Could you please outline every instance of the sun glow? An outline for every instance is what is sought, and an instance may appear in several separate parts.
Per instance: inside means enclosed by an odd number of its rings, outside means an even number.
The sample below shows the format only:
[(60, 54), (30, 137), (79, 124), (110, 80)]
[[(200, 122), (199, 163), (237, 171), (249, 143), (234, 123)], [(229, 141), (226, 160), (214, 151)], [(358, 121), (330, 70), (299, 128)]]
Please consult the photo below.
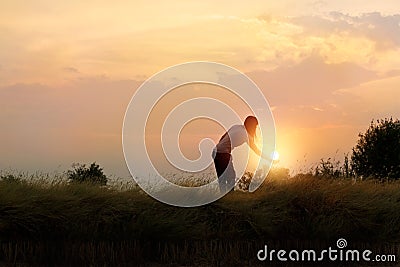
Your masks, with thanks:
[[(254, 160), (257, 162), (262, 162), (269, 161), (273, 163), (275, 163), (279, 162), (280, 156), (279, 152), (276, 150), (272, 151), (274, 152), (270, 152), (264, 151), (262, 152), (263, 156), (259, 156), (254, 154)], [(257, 137), (255, 141), (258, 148), (261, 149), (262, 149), (268, 146), (265, 143), (263, 146), (263, 143), (260, 137)]]
[(280, 156), (278, 152), (278, 151), (275, 150), (275, 151), (271, 153), (271, 157), (273, 161), (278, 161), (279, 160), (279, 156)]

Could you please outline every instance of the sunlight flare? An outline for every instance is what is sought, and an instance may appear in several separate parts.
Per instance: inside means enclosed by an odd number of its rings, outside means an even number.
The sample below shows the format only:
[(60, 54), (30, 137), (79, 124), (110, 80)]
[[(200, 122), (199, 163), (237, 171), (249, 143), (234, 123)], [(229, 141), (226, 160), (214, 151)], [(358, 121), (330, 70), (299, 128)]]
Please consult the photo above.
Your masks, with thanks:
[(273, 161), (278, 161), (280, 156), (278, 152), (278, 151), (275, 150), (275, 151), (271, 153), (271, 157)]

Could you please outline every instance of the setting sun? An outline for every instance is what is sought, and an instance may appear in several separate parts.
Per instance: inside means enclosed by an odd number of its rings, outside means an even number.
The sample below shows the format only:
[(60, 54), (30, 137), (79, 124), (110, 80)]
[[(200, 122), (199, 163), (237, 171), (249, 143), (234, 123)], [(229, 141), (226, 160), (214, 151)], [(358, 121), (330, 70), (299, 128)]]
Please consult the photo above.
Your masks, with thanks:
[(271, 156), (272, 160), (274, 161), (278, 161), (279, 160), (279, 156), (280, 156), (278, 152), (279, 151), (274, 151)]

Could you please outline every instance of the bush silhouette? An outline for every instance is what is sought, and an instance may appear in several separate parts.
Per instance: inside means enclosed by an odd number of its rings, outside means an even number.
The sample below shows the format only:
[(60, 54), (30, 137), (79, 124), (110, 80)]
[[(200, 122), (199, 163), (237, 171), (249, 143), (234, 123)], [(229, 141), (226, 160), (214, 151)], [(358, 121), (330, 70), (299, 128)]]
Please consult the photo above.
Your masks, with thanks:
[(322, 158), (318, 164), (316, 165), (315, 169), (311, 171), (312, 174), (317, 177), (334, 178), (349, 178), (354, 176), (353, 170), (352, 170), (348, 154), (347, 152), (345, 155), (344, 153), (344, 159), (343, 163), (339, 160), (334, 159), (336, 158), (330, 158), (330, 157), (326, 159)]
[(73, 170), (69, 170), (67, 173), (69, 181), (69, 182), (78, 183), (86, 183), (98, 185), (106, 185), (107, 181), (107, 177), (106, 176), (103, 172), (103, 170), (99, 165), (94, 162), (88, 167), (87, 168), (85, 164), (73, 164)]
[(340, 161), (331, 158), (325, 159), (322, 158), (318, 164), (315, 169), (314, 175), (316, 176), (325, 177), (338, 178), (343, 176), (343, 169), (341, 165), (340, 167)]
[(367, 131), (363, 134), (359, 134), (359, 139), (356, 146), (352, 149), (351, 166), (356, 175), (364, 177), (370, 177), (394, 179), (400, 179), (400, 121), (386, 118), (383, 120), (372, 121)]
[(22, 183), (22, 182), (21, 178), (16, 176), (12, 174), (8, 174), (6, 175), (1, 175), (0, 177), (0, 181), (2, 181), (8, 183)]

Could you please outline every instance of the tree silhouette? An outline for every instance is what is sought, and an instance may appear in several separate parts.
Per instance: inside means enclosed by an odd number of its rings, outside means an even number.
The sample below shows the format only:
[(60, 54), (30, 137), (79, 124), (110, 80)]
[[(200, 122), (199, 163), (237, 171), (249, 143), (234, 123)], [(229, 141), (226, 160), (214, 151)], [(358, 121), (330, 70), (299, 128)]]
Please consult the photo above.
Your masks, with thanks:
[(106, 185), (107, 181), (107, 177), (106, 176), (103, 172), (103, 170), (99, 165), (94, 162), (88, 167), (87, 168), (85, 164), (73, 164), (73, 170), (70, 170), (67, 172), (68, 178), (70, 182), (83, 183), (88, 183), (98, 185)]
[(386, 118), (383, 120), (372, 121), (368, 129), (364, 134), (359, 133), (359, 139), (356, 146), (352, 149), (351, 166), (356, 175), (364, 177), (370, 177), (394, 179), (400, 179), (400, 122), (397, 118), (396, 120)]

